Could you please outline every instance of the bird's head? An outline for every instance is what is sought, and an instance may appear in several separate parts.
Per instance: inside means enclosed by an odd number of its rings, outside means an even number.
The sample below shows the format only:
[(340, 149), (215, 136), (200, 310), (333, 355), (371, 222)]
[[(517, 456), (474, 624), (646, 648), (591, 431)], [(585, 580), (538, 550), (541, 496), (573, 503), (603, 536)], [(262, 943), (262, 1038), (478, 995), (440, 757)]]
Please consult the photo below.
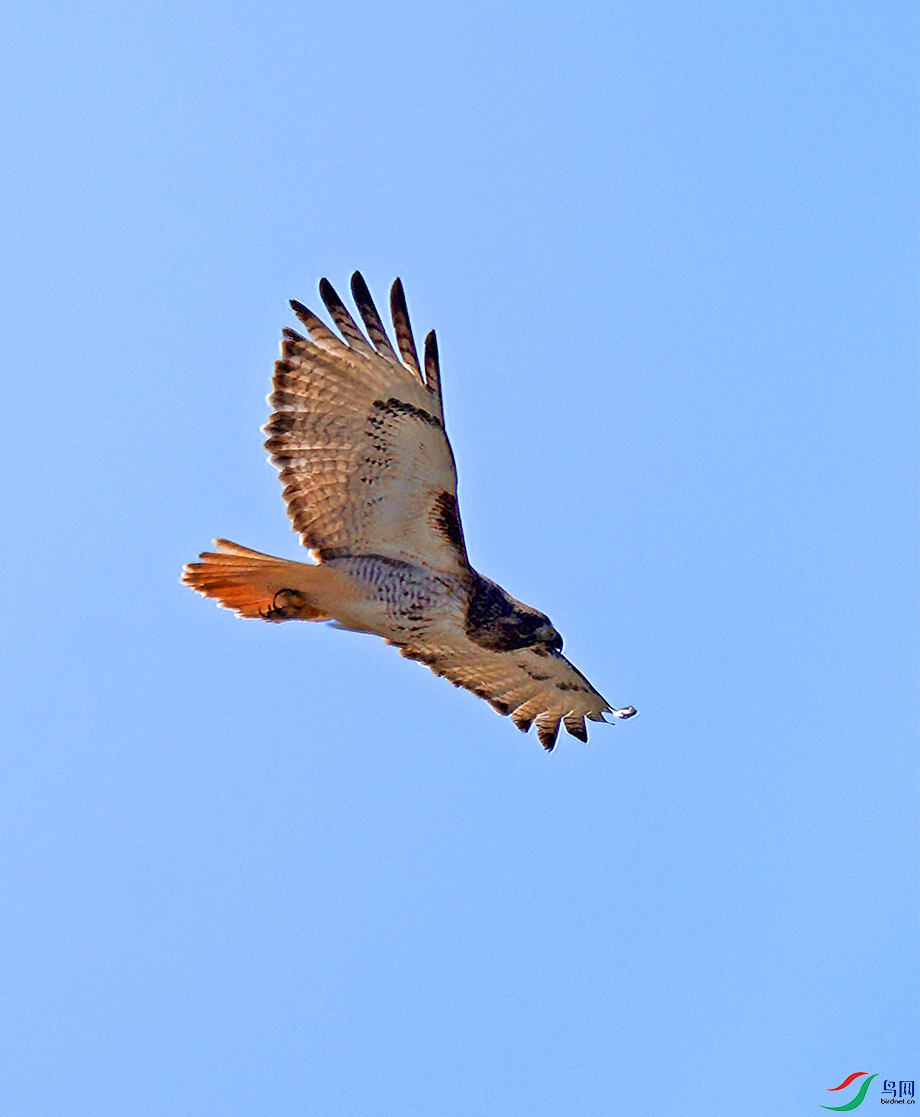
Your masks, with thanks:
[(466, 631), (470, 638), (481, 645), (496, 651), (507, 651), (523, 648), (536, 648), (550, 652), (562, 652), (563, 639), (545, 614), (515, 599), (495, 583), (476, 574), (467, 611)]
[(561, 652), (563, 647), (563, 638), (550, 622), (548, 618), (544, 616), (542, 625), (534, 631), (533, 636), (535, 643), (542, 644), (552, 651)]

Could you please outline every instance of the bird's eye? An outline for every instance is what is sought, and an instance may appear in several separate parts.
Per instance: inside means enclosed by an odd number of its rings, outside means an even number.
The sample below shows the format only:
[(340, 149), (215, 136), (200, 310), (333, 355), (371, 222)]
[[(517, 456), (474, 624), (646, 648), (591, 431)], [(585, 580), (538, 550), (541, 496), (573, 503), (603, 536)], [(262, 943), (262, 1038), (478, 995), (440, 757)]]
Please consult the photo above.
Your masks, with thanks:
[(534, 631), (534, 636), (537, 641), (546, 645), (554, 650), (561, 651), (563, 644), (562, 638), (556, 629), (550, 624), (545, 624)]

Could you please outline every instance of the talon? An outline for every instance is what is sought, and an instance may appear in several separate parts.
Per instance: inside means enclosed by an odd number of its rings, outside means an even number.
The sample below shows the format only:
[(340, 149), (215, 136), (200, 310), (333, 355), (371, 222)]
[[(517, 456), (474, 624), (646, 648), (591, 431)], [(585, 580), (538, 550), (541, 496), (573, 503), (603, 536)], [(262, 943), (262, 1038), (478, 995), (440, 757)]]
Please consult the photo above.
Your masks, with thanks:
[(628, 706), (617, 710), (611, 711), (612, 716), (623, 719), (627, 719), (632, 717), (637, 714), (636, 708), (632, 706)]
[(280, 590), (273, 596), (272, 608), (270, 612), (274, 619), (278, 619), (282, 620), (287, 618), (289, 614), (290, 595), (290, 591), (284, 590)]
[(261, 611), (260, 615), (266, 620), (277, 622), (295, 618), (303, 604), (303, 596), (296, 590), (285, 588), (275, 592), (272, 602), (272, 606), (268, 609)]

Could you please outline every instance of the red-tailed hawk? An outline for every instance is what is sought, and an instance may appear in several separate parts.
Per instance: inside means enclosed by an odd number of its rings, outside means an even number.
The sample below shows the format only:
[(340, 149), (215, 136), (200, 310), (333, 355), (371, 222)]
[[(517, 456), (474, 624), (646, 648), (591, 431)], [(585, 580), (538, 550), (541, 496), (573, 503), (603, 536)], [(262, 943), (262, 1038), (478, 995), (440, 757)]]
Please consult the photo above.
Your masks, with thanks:
[(320, 294), (341, 338), (300, 302), (290, 302), (310, 339), (285, 328), (269, 401), (274, 411), (264, 429), (271, 461), (280, 471), (288, 514), (315, 562), (308, 564), (272, 557), (222, 539), (183, 570), (183, 582), (243, 616), (268, 620), (334, 621), (342, 628), (379, 635), (401, 652), (485, 700), (525, 733), (535, 722), (541, 745), (551, 751), (561, 722), (570, 734), (586, 742), (585, 718), (603, 722), (605, 712), (626, 719), (636, 712), (632, 706), (615, 711), (562, 654), (563, 640), (545, 614), (518, 601), (470, 566), (458, 511), (456, 466), (444, 428), (437, 345), (434, 331), (428, 334), (420, 364), (400, 279), (391, 286), (391, 310), (398, 352), (393, 348), (362, 276), (355, 272), (350, 286), (367, 333), (363, 333), (327, 279), (320, 282)]

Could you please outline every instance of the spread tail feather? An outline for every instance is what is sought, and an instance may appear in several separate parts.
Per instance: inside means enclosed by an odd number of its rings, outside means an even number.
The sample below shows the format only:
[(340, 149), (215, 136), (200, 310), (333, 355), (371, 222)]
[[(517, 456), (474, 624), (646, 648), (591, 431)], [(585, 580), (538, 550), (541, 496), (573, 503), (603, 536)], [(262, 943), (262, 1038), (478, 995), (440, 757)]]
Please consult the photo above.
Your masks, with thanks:
[(223, 539), (215, 539), (214, 544), (216, 551), (200, 553), (199, 561), (183, 566), (182, 582), (205, 596), (215, 598), (221, 606), (236, 611), (239, 616), (276, 621), (291, 619), (318, 621), (330, 619), (331, 615), (321, 602), (334, 593), (334, 573), (327, 567), (288, 560), (261, 553)]

